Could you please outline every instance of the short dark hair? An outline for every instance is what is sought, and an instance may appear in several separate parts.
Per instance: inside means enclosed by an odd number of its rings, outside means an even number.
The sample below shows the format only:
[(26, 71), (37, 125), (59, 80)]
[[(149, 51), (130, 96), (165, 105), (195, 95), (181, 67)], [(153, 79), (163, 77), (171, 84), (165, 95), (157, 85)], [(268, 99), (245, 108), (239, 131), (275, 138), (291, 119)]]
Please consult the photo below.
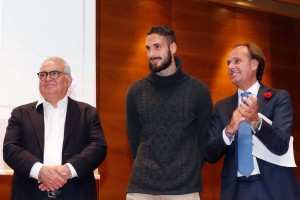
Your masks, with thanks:
[(150, 35), (155, 33), (156, 34), (167, 37), (170, 44), (174, 42), (176, 43), (176, 39), (174, 30), (170, 27), (163, 25), (157, 25), (159, 26), (155, 26), (151, 27), (151, 28), (147, 33), (147, 35)]
[(259, 63), (256, 75), (258, 81), (260, 82), (262, 79), (264, 71), (265, 65), (265, 57), (263, 52), (259, 46), (251, 42), (247, 42), (249, 43), (242, 43), (236, 44), (232, 47), (235, 48), (240, 46), (244, 46), (248, 49), (250, 58), (258, 61)]

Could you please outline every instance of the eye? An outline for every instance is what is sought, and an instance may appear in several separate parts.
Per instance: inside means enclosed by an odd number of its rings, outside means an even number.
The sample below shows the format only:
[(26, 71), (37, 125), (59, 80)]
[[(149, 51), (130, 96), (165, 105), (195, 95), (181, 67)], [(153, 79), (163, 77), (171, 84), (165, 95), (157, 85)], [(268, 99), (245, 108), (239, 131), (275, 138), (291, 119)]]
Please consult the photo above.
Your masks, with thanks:
[(157, 44), (153, 46), (156, 48), (157, 49), (161, 48), (160, 47), (160, 45)]
[(47, 76), (47, 73), (45, 72), (41, 72), (37, 75), (41, 78), (43, 78)]
[(231, 61), (229, 59), (227, 62), (228, 67), (231, 63)]
[(234, 60), (234, 64), (238, 64), (242, 61), (241, 60), (237, 58), (237, 59)]
[(52, 76), (57, 76), (59, 73), (59, 71), (55, 71), (57, 70), (49, 72), (51, 75)]

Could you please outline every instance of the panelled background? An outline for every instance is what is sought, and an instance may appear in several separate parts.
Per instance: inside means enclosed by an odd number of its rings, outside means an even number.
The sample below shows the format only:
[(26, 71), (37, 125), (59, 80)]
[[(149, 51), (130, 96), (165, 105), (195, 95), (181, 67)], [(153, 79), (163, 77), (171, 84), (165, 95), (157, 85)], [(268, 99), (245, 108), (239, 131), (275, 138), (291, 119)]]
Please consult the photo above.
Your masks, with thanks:
[[(266, 12), (250, 10), (222, 5), (203, 0), (128, 0), (124, 1), (116, 0), (98, 0), (96, 10), (97, 14), (96, 25), (96, 44), (97, 54), (96, 85), (97, 107), (100, 111), (101, 120), (108, 143), (108, 156), (100, 168), (100, 200), (125, 200), (127, 186), (131, 171), (132, 161), (126, 135), (125, 112), (125, 98), (128, 87), (137, 80), (149, 74), (145, 43), (146, 33), (151, 26), (161, 24), (172, 26), (176, 33), (178, 44), (177, 54), (183, 61), (182, 69), (193, 76), (203, 80), (208, 86), (211, 92), (214, 103), (219, 100), (235, 92), (235, 88), (228, 77), (226, 63), (227, 55), (232, 44), (245, 41), (251, 41), (257, 43), (264, 51), (266, 58), (266, 69), (262, 82), (269, 86), (288, 90), (292, 97), (294, 113), (293, 135), (295, 139), (294, 144), (296, 163), (300, 164), (300, 93), (299, 89), (300, 67), (300, 20)], [(203, 175), (204, 190), (201, 194), (201, 200), (217, 200), (219, 196), (222, 161), (214, 165), (206, 164), (202, 171)], [(11, 176), (0, 176), (0, 197), (4, 200), (9, 199), (9, 195)], [(297, 178), (300, 182), (300, 169), (296, 168)]]

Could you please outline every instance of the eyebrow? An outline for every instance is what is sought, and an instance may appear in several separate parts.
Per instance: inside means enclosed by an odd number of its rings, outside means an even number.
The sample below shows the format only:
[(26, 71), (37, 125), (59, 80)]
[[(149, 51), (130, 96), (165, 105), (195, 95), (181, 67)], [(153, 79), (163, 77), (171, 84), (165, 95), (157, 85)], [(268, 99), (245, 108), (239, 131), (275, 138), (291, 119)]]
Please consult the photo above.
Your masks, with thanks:
[(227, 63), (228, 66), (232, 61), (233, 60), (239, 59), (239, 57), (234, 57), (230, 59), (228, 59), (226, 63)]
[(147, 45), (144, 47), (149, 48), (151, 46), (161, 46), (161, 43), (153, 43), (155, 44), (148, 46), (150, 45)]

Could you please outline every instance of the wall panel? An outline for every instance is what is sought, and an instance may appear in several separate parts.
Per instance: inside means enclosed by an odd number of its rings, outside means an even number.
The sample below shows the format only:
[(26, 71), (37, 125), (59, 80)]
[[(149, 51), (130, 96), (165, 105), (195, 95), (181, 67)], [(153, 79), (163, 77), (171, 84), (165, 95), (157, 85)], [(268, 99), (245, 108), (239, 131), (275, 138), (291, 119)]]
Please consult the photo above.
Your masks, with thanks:
[[(178, 49), (177, 54), (183, 59), (183, 70), (204, 81), (210, 88), (214, 103), (235, 91), (235, 87), (231, 84), (227, 74), (226, 58), (232, 44), (243, 41), (252, 41), (260, 45), (264, 51), (266, 56), (267, 66), (263, 81), (267, 85), (284, 88), (291, 91), (294, 102), (299, 100), (299, 94), (293, 89), (294, 85), (287, 80), (291, 72), (299, 78), (299, 51), (293, 51), (299, 49), (299, 26), (299, 21), (284, 17), (278, 17), (282, 20), (277, 20), (278, 16), (266, 13), (245, 10), (209, 3), (203, 0), (197, 1), (190, 1), (178, 0), (168, 1), (162, 4), (158, 1), (128, 1), (122, 2), (101, 0), (101, 12), (100, 28), (100, 53), (98, 57), (100, 65), (100, 96), (99, 101), (102, 121), (108, 141), (109, 151), (107, 159), (101, 168), (101, 199), (124, 199), (132, 164), (127, 141), (125, 127), (125, 97), (127, 89), (133, 82), (148, 74), (147, 59), (144, 47), (145, 43), (145, 34), (151, 25), (162, 24), (171, 25), (175, 29), (178, 42)], [(203, 170), (204, 191), (201, 195), (201, 199), (218, 199), (218, 195), (220, 178), (221, 162), (214, 165), (206, 165)], [(278, 56), (279, 48), (285, 48), (285, 53), (294, 52), (292, 58), (286, 56), (283, 60)], [(288, 38), (298, 43), (292, 45), (284, 40)], [(298, 156), (300, 150), (296, 148), (296, 159), (299, 163)], [(294, 107), (299, 107), (299, 103), (294, 103)], [(296, 110), (295, 115), (299, 121), (298, 113)], [(276, 64), (283, 67), (272, 67)], [(290, 72), (285, 75), (281, 71)], [(295, 133), (299, 132), (297, 125)], [(281, 42), (276, 41), (282, 37)], [(298, 142), (296, 134), (296, 147)], [(292, 70), (289, 66), (295, 66)]]
[[(273, 86), (279, 88), (288, 90), (290, 94), (292, 99), (294, 119), (293, 128), (293, 135), (295, 139), (294, 144), (295, 155), (296, 159), (296, 162), (299, 166), (300, 160), (300, 92), (299, 88), (300, 68), (300, 20), (295, 20), (276, 15), (272, 15), (270, 18), (270, 34), (271, 64), (270, 66), (272, 70), (271, 75), (273, 79)], [(298, 181), (300, 178), (300, 169), (296, 167), (296, 171), (298, 176)]]
[[(261, 46), (265, 53), (267, 60), (267, 66), (263, 82), (267, 85), (288, 90), (292, 97), (294, 109), (294, 121), (293, 134), (296, 139), (294, 143), (296, 162), (300, 164), (300, 96), (298, 80), (300, 76), (300, 21), (295, 19), (267, 13), (252, 11), (219, 5), (202, 0), (170, 0), (166, 1), (132, 0), (122, 1), (110, 0), (97, 1), (97, 103), (108, 144), (108, 153), (107, 158), (101, 167), (100, 200), (124, 200), (131, 170), (132, 161), (127, 140), (125, 124), (125, 98), (128, 87), (134, 82), (148, 74), (148, 63), (145, 48), (145, 35), (150, 26), (164, 24), (173, 26), (176, 32), (178, 41), (178, 55), (183, 59), (183, 69), (190, 74), (204, 81), (208, 86), (212, 94), (213, 101), (215, 102), (235, 92), (235, 87), (231, 84), (226, 71), (226, 59), (230, 47), (233, 43), (247, 40), (255, 42)], [(204, 191), (200, 197), (205, 200), (218, 200), (222, 160), (217, 165), (206, 164), (203, 170)], [(0, 176), (0, 195), (3, 200), (9, 199), (9, 191), (12, 177)], [(299, 179), (300, 172), (297, 167), (296, 171)]]

